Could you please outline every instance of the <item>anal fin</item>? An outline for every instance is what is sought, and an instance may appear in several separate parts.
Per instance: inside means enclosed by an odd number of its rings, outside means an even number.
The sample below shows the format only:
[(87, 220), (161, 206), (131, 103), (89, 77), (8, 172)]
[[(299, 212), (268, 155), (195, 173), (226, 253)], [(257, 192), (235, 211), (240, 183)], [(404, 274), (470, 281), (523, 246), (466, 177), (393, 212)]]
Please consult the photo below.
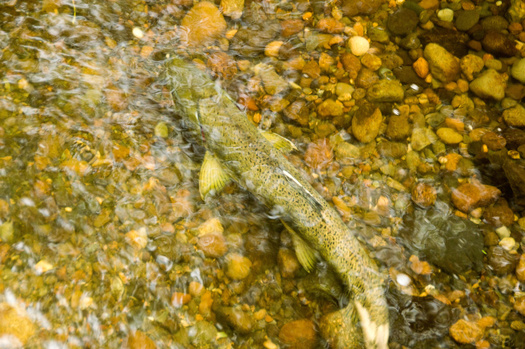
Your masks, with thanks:
[(289, 232), (290, 232), (295, 249), (297, 258), (300, 263), (307, 272), (311, 272), (314, 268), (316, 263), (320, 258), (318, 252), (314, 249), (297, 234), (288, 224), (281, 220), (282, 223)]
[(217, 158), (208, 151), (206, 151), (203, 163), (200, 171), (199, 178), (199, 191), (203, 200), (205, 199), (208, 194), (212, 191), (216, 193), (220, 192), (226, 185), (230, 181), (230, 176), (225, 172)]

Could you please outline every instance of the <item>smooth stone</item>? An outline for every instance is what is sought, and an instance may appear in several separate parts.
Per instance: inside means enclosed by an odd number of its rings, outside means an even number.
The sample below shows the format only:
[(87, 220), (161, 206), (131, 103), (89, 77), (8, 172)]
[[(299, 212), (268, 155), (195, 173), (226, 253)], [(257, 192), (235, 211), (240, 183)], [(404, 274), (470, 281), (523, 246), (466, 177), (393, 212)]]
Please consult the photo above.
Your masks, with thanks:
[(404, 96), (404, 90), (401, 84), (398, 80), (379, 80), (368, 89), (367, 94), (368, 100), (371, 102), (399, 102), (403, 100)]
[(491, 98), (498, 101), (502, 100), (505, 96), (506, 80), (505, 76), (500, 74), (494, 69), (489, 69), (484, 72), (481, 75), (471, 82), (469, 87), (472, 92), (481, 98)]
[(352, 119), (352, 123), (351, 127), (352, 133), (358, 141), (365, 143), (369, 143), (377, 137), (383, 119), (382, 114), (379, 108), (372, 104), (365, 104), (358, 109)]
[(349, 47), (352, 53), (356, 56), (361, 56), (365, 54), (369, 49), (370, 45), (367, 39), (363, 37), (359, 36), (354, 36), (349, 39), (348, 44)]
[(432, 43), (429, 43), (424, 50), (424, 56), (427, 60), (433, 77), (445, 83), (457, 80), (460, 76), (461, 70), (460, 64), (457, 58), (440, 45)]
[(507, 125), (513, 127), (525, 127), (525, 108), (520, 104), (518, 104), (514, 107), (503, 111), (503, 117)]
[(212, 3), (208, 1), (205, 1), (195, 4), (182, 20), (181, 25), (181, 29), (183, 33), (182, 41), (189, 46), (193, 47), (208, 44), (218, 37), (226, 30), (227, 26), (225, 19), (217, 7)]
[(437, 130), (437, 134), (440, 139), (446, 144), (456, 144), (460, 143), (463, 139), (463, 136), (454, 130), (453, 129), (444, 127)]
[(464, 11), (462, 10), (457, 12), (455, 24), (456, 24), (456, 28), (461, 31), (468, 31), (478, 23), (480, 16), (479, 12), (476, 10), (470, 10)]
[(511, 72), (512, 77), (524, 84), (525, 84), (525, 58), (521, 58), (523, 59), (518, 60), (512, 65)]

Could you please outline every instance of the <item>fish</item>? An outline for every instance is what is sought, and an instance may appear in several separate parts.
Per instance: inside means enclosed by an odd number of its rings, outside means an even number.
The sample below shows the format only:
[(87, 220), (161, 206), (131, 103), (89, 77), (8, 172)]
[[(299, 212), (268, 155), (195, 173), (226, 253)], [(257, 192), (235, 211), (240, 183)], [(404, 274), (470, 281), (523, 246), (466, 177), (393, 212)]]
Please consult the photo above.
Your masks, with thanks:
[(388, 349), (389, 329), (388, 307), (385, 296), (385, 278), (351, 229), (343, 222), (339, 214), (335, 211), (286, 158), (285, 153), (295, 148), (292, 142), (274, 133), (260, 131), (248, 118), (246, 114), (219, 84), (193, 63), (176, 56), (167, 59), (164, 76), (175, 105), (194, 130), (206, 150), (199, 176), (199, 190), (203, 198), (220, 191), (232, 179), (245, 189), (249, 191), (269, 208), (272, 214), (278, 216), (292, 235), (297, 257), (302, 266), (309, 272), (313, 269), (319, 257), (325, 260), (338, 275), (350, 297), (349, 305), (335, 312), (328, 314), (320, 329), (322, 336), (332, 348)]

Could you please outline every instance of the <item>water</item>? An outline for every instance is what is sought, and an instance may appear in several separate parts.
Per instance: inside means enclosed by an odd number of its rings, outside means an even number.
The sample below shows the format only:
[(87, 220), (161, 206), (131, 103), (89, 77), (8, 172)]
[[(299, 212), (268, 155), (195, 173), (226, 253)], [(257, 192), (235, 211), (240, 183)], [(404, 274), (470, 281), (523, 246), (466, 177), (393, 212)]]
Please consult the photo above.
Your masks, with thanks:
[[(318, 62), (321, 51), (337, 59), (346, 49), (327, 42), (334, 37), (316, 31), (308, 16), (325, 17), (331, 13), (318, 2), (246, 2), (241, 21), (228, 18), (226, 34), (203, 49), (181, 39), (180, 21), (192, 6), (192, 1), (12, 1), (0, 3), (0, 333), (10, 333), (31, 348), (99, 347), (186, 348), (278, 348), (300, 338), (305, 339), (291, 348), (322, 347), (323, 341), (314, 329), (320, 318), (348, 302), (347, 294), (324, 263), (311, 276), (298, 265), (289, 233), (266, 207), (234, 183), (229, 183), (222, 194), (201, 200), (197, 177), (205, 151), (183, 121), (161, 76), (167, 56), (175, 53), (204, 65), (211, 56), (218, 60), (210, 66), (224, 88), (247, 108), (248, 117), (264, 129), (272, 130), (292, 140), (300, 149), (287, 157), (328, 201), (333, 202), (347, 224), (354, 229), (385, 275), (385, 288), (391, 310), (391, 348), (464, 348), (449, 335), (450, 327), (462, 318), (474, 323), (496, 319), (498, 323), (483, 328), (478, 341), (518, 348), (524, 336), (523, 316), (514, 308), (524, 289), (515, 276), (516, 261), (522, 251), (523, 228), (515, 221), (522, 216), (510, 188), (489, 168), (498, 162), (477, 162), (464, 155), (456, 171), (444, 170), (446, 154), (467, 154), (459, 145), (433, 145), (411, 152), (415, 133), (409, 133), (393, 145), (387, 142), (387, 119), (410, 112), (411, 126), (438, 127), (447, 115), (462, 119), (469, 129), (507, 127), (496, 119), (472, 122), (476, 116), (494, 114), (493, 102), (478, 103), (465, 118), (463, 106), (439, 109), (441, 103), (452, 104), (444, 88), (434, 90), (443, 99), (435, 103), (429, 90), (406, 91), (404, 102), (378, 104), (385, 118), (378, 128), (380, 142), (358, 143), (350, 118), (367, 92), (361, 87), (351, 97), (335, 98), (337, 81), (354, 85), (335, 63), (327, 71), (294, 69), (299, 57)], [(499, 187), (512, 208), (509, 232), (517, 245), (508, 252), (499, 248), (506, 231), (473, 215), (462, 214), (451, 204), (451, 190), (472, 177)], [(280, 38), (279, 20), (298, 18), (308, 28)], [(325, 118), (316, 106), (328, 98), (341, 100), (342, 112)], [(373, 46), (370, 52), (394, 54), (396, 50), (391, 42)], [(284, 41), (274, 58), (263, 50), (269, 41)], [(420, 202), (413, 190), (417, 182), (428, 184), (435, 192), (427, 188)], [(381, 24), (389, 14), (387, 4), (370, 17)], [(373, 21), (346, 19), (346, 27), (359, 31), (356, 21), (367, 26)], [(12, 337), (0, 339), (1, 348), (13, 345)], [(396, 78), (388, 68), (381, 71), (388, 81)], [(495, 207), (508, 213), (500, 201)], [(15, 307), (22, 315), (12, 315)]]

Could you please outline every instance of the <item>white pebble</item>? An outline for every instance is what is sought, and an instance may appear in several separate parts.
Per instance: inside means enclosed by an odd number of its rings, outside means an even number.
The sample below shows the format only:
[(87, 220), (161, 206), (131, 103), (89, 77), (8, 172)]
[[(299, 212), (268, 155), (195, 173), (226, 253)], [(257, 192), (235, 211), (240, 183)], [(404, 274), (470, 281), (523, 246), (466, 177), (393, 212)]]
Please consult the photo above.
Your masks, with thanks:
[(359, 36), (354, 36), (349, 39), (349, 49), (350, 47), (352, 53), (356, 56), (361, 56), (365, 54), (369, 49), (370, 45), (367, 39), (363, 37)]
[(408, 286), (411, 282), (411, 280), (409, 276), (405, 274), (401, 273), (397, 275), (396, 280), (399, 285), (404, 286)]
[(136, 27), (134, 27), (132, 31), (133, 35), (138, 38), (140, 39), (144, 37), (144, 33), (143, 32), (140, 28)]
[(452, 22), (452, 21), (454, 17), (454, 11), (451, 9), (445, 8), (447, 9), (442, 9), (438, 11), (437, 15), (440, 20), (447, 22)]

